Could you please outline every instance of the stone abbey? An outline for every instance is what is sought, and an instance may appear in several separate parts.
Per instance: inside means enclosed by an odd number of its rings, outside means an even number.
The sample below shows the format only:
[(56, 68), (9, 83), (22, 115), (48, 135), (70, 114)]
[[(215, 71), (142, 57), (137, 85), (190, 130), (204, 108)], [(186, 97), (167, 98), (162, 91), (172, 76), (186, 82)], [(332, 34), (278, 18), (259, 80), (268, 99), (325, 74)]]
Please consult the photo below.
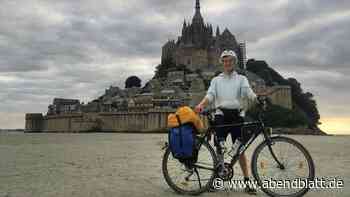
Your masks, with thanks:
[(212, 25), (204, 22), (200, 9), (200, 1), (196, 0), (195, 13), (192, 19), (192, 23), (184, 21), (182, 29), (182, 33), (179, 37), (177, 41), (173, 40), (168, 41), (162, 48), (162, 64), (168, 61), (172, 61), (177, 65), (185, 65), (192, 71), (199, 69), (203, 71), (215, 71), (219, 63), (219, 58), (222, 51), (229, 49), (235, 51), (236, 54), (239, 60), (238, 65), (241, 69), (245, 68), (246, 55), (245, 42), (238, 43), (235, 37), (226, 27), (221, 34), (219, 26), (216, 27), (215, 36)]

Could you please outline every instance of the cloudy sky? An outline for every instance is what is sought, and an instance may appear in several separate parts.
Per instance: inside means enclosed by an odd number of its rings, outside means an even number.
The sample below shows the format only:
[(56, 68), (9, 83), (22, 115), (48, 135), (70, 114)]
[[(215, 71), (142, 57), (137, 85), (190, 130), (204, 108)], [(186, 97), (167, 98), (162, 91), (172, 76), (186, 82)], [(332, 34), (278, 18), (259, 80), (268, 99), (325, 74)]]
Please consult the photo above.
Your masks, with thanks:
[[(0, 0), (0, 118), (0, 128), (24, 128), (24, 114), (28, 112), (46, 112), (54, 97), (76, 98), (86, 102), (102, 94), (106, 88), (112, 85), (124, 86), (125, 79), (130, 75), (138, 75), (145, 82), (152, 77), (156, 65), (160, 63), (161, 47), (168, 39), (175, 39), (180, 33), (184, 18), (189, 21), (194, 13), (194, 0), (167, 1), (163, 0), (73, 0), (10, 0)], [(294, 77), (302, 83), (302, 88), (313, 93), (317, 101), (323, 123), (321, 127), (331, 133), (345, 133), (350, 130), (346, 123), (350, 121), (350, 92), (348, 87), (350, 70), (350, 1), (346, 0), (288, 0), (271, 0), (267, 1), (255, 0), (201, 0), (203, 18), (215, 27), (218, 25), (222, 31), (226, 26), (240, 41), (247, 41), (247, 58), (264, 59), (285, 77)]]

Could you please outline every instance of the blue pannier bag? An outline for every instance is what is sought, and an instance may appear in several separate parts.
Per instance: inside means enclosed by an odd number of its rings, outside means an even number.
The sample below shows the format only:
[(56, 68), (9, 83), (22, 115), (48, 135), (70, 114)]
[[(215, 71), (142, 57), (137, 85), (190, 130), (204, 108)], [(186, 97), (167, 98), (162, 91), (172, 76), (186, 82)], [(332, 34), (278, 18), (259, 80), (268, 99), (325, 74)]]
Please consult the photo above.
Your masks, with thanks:
[(180, 126), (178, 127), (170, 128), (169, 131), (168, 135), (169, 147), (174, 158), (179, 159), (180, 162), (182, 162), (189, 159), (193, 159), (196, 151), (194, 151), (195, 143), (195, 134), (194, 127), (191, 123), (181, 124), (179, 117), (177, 116), (178, 121)]

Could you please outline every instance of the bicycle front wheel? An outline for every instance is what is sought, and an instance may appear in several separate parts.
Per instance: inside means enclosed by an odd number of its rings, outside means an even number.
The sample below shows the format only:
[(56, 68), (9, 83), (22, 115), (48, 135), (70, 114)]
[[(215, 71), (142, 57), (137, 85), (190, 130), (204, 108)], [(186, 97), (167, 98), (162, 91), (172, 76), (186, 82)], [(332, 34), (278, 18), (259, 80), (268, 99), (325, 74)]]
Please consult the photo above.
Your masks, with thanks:
[[(293, 139), (281, 136), (271, 137), (271, 151), (267, 141), (263, 141), (255, 150), (252, 157), (252, 173), (258, 184), (264, 192), (270, 196), (298, 197), (303, 195), (310, 189), (307, 184), (307, 182), (315, 178), (315, 169), (313, 161), (308, 151), (298, 142)], [(271, 152), (273, 152), (280, 164), (276, 161)]]
[(168, 185), (175, 191), (182, 194), (197, 195), (208, 190), (212, 183), (215, 176), (216, 156), (214, 151), (212, 147), (206, 141), (198, 148), (198, 157), (197, 161), (193, 165), (193, 167), (189, 167), (182, 163), (177, 159), (173, 157), (169, 148), (167, 148), (164, 154), (162, 164), (162, 169), (164, 177)]

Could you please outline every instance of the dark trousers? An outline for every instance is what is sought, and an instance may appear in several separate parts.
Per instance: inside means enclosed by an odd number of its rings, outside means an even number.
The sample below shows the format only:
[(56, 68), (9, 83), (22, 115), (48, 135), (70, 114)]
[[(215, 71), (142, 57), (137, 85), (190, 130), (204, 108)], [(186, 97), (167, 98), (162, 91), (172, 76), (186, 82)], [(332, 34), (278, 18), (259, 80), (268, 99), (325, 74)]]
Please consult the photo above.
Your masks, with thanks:
[[(231, 110), (222, 110), (224, 113), (224, 115), (215, 115), (215, 125), (218, 126), (225, 124), (236, 124), (243, 123), (244, 121), (243, 117), (240, 116), (238, 110), (233, 110), (229, 109)], [(226, 139), (229, 133), (231, 134), (232, 143), (235, 143), (235, 140), (241, 136), (241, 126), (230, 126), (228, 127), (217, 127), (215, 128), (217, 140), (218, 142), (222, 141), (226, 141)]]

